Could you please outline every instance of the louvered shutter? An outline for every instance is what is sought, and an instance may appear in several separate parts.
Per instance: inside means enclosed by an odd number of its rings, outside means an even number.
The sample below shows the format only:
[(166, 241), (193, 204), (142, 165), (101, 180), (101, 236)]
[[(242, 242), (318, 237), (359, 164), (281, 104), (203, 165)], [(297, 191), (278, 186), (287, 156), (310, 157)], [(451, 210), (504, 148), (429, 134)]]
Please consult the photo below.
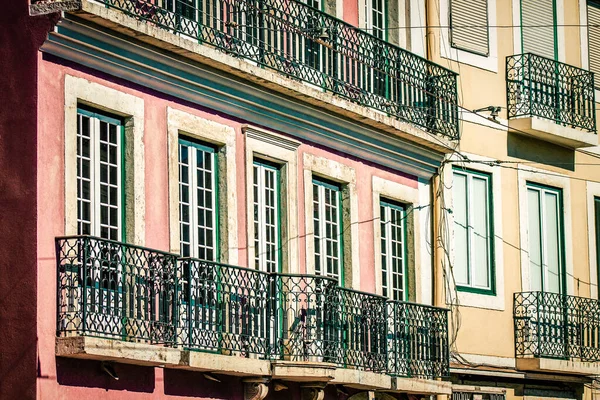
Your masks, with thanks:
[(600, 87), (600, 2), (592, 2), (588, 1), (587, 7), (588, 21), (588, 28), (589, 68), (594, 74), (594, 82), (596, 87)]
[(487, 0), (451, 0), (450, 5), (451, 42), (453, 47), (485, 55), (489, 55), (489, 38)]
[(556, 59), (555, 52), (555, 32), (554, 9), (554, 0), (521, 0), (522, 29), (523, 47), (523, 53), (533, 53), (551, 59)]

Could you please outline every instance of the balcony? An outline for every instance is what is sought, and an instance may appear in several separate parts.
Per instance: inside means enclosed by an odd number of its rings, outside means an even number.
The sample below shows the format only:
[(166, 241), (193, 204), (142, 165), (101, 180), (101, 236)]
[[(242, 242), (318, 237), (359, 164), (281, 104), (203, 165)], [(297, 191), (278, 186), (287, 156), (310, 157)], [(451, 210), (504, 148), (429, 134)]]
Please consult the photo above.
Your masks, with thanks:
[(596, 375), (599, 367), (600, 357), (600, 304), (598, 300), (554, 293), (536, 292), (524, 292), (514, 294), (515, 352), (517, 359), (517, 368), (522, 370), (567, 373), (587, 375)]
[(130, 245), (87, 236), (57, 238), (58, 305), (57, 316), (57, 356), (106, 360), (245, 376), (263, 376), (292, 381), (320, 381), (359, 387), (402, 391), (401, 377), (415, 378), (423, 392), (440, 393), (450, 392), (447, 383), (430, 380), (449, 375), (449, 358), (447, 310), (428, 306), (392, 301), (376, 295), (338, 287), (337, 281), (323, 276), (270, 274), (250, 269), (187, 258)]
[[(262, 69), (278, 71), (279, 75), (291, 78), (291, 83), (272, 80), (287, 87), (294, 87), (293, 80), (304, 82), (298, 90), (309, 87), (319, 92), (330, 92), (350, 102), (378, 112), (370, 117), (380, 114), (407, 122), (425, 131), (452, 140), (459, 138), (457, 103), (457, 74), (452, 71), (375, 37), (366, 32), (296, 0), (214, 0), (203, 2), (198, 6), (183, 0), (98, 0), (108, 8), (119, 10), (129, 16), (144, 22), (148, 26), (160, 28), (161, 32), (155, 35), (163, 37), (167, 32), (189, 41), (215, 48), (228, 55), (246, 60)], [(255, 69), (249, 74), (261, 72)]]
[(528, 53), (507, 57), (506, 66), (507, 96), (509, 127), (513, 133), (530, 135), (556, 144), (574, 149), (599, 145), (596, 130), (594, 78), (591, 72), (533, 54)]

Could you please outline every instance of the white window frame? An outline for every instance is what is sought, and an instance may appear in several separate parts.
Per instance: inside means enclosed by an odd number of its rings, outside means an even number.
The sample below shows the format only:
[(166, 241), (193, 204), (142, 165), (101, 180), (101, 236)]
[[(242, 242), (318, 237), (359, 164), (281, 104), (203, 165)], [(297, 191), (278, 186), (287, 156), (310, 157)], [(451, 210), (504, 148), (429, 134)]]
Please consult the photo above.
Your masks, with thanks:
[(125, 191), (126, 197), (133, 200), (124, 205), (127, 242), (138, 245), (145, 245), (145, 168), (143, 135), (144, 129), (144, 102), (141, 98), (77, 77), (65, 75), (64, 86), (65, 100), (64, 164), (65, 214), (65, 235), (76, 235), (78, 230), (77, 215), (78, 204), (77, 195), (77, 110), (79, 106), (84, 105), (93, 109), (123, 118), (125, 131), (126, 143), (122, 150), (127, 156), (124, 164), (126, 175), (121, 190)]
[[(344, 259), (343, 248), (344, 244), (343, 233), (343, 220), (342, 187), (319, 177), (313, 177), (313, 195), (316, 195), (316, 202), (313, 196), (313, 216), (313, 229), (317, 220), (319, 229), (318, 231), (313, 230), (313, 242), (320, 242), (319, 249), (320, 263), (316, 264), (317, 249), (314, 250), (315, 260), (314, 266), (315, 270), (315, 274), (324, 276), (331, 277), (337, 280), (340, 286), (344, 286)], [(337, 261), (337, 271), (327, 272), (327, 260)], [(328, 213), (326, 209), (329, 205), (332, 208), (334, 217), (330, 219), (325, 218)], [(331, 237), (327, 237), (328, 225), (336, 228)], [(330, 193), (333, 200), (331, 204), (326, 204), (326, 193)], [(337, 245), (337, 252), (328, 252), (332, 245)], [(319, 218), (314, 218), (316, 214)]]
[[(552, 187), (562, 190), (563, 212), (564, 254), (566, 287), (568, 295), (574, 295), (573, 262), (572, 223), (570, 179), (566, 176), (556, 172), (533, 167), (527, 164), (517, 164), (518, 193), (519, 204), (523, 205), (527, 204), (527, 183), (530, 182)], [(527, 206), (520, 206), (519, 211), (520, 245), (521, 283), (521, 291), (525, 292), (530, 290), (530, 264), (528, 251), (529, 247), (528, 230), (529, 218)]]
[[(474, 208), (472, 205), (474, 199), (472, 182), (475, 176), (486, 181), (486, 190), (488, 194), (488, 198), (486, 202), (487, 228), (487, 232), (493, 236), (488, 239), (487, 260), (488, 258), (487, 270), (489, 282), (488, 287), (483, 287), (477, 286), (472, 283), (473, 279), (472, 253), (471, 251), (474, 233), (470, 225), (467, 228), (467, 259), (468, 265), (466, 266), (469, 283), (460, 283), (456, 282), (457, 289), (460, 291), (478, 290), (487, 292), (480, 294), (487, 295), (494, 295), (496, 290), (495, 286), (494, 267), (494, 259), (493, 254), (495, 253), (493, 235), (493, 197), (491, 194), (492, 176), (488, 173), (467, 168), (453, 168), (453, 181), (457, 174), (466, 177), (466, 198), (468, 203), (465, 211), (467, 215), (467, 220), (471, 220), (470, 210)], [(453, 263), (453, 269), (455, 270), (459, 267)]]
[[(387, 214), (395, 211), (400, 214), (400, 220), (393, 224), (388, 215), (379, 215), (380, 226), (385, 224), (380, 233), (382, 245), (385, 242), (385, 248), (382, 247), (380, 256), (382, 259), (381, 263), (382, 277), (382, 294), (391, 300), (405, 301), (409, 301), (408, 272), (409, 263), (407, 261), (408, 254), (407, 243), (408, 236), (407, 233), (407, 220), (408, 216), (407, 211), (408, 208), (404, 205), (394, 204), (390, 200), (380, 198), (379, 204), (380, 210), (383, 209)], [(401, 247), (400, 264), (401, 272), (394, 271), (392, 231), (397, 227), (400, 231), (400, 240), (397, 240)], [(394, 283), (397, 275), (401, 275), (399, 288)], [(383, 259), (384, 253), (386, 258), (385, 269)], [(384, 284), (383, 275), (386, 275), (386, 280), (387, 284)], [(396, 298), (399, 291), (401, 294), (400, 298)], [(384, 289), (387, 293), (383, 293)]]
[(498, 29), (494, 27), (497, 25), (497, 0), (488, 0), (487, 8), (488, 12), (488, 36), (489, 54), (486, 56), (463, 50), (452, 47), (450, 33), (450, 0), (440, 0), (440, 8), (439, 13), (441, 29), (440, 30), (440, 51), (441, 57), (454, 61), (466, 64), (492, 72), (498, 73)]
[(235, 151), (236, 133), (234, 128), (178, 109), (167, 107), (167, 152), (168, 174), (170, 251), (177, 254), (180, 248), (179, 201), (179, 136), (186, 136), (213, 145), (219, 149), (218, 160), (219, 194), (218, 198), (219, 226), (219, 261), (233, 265), (238, 265), (238, 221), (241, 217), (237, 206), (238, 200), (236, 181), (237, 164)]
[(431, 283), (433, 278), (433, 267), (430, 250), (426, 244), (430, 242), (430, 220), (431, 188), (429, 181), (405, 182), (401, 179), (390, 180), (392, 178), (373, 175), (372, 180), (373, 213), (375, 292), (383, 296), (382, 285), (381, 234), (380, 213), (380, 199), (390, 200), (405, 205), (407, 209), (406, 223), (407, 237), (405, 246), (407, 255), (406, 270), (409, 279), (407, 291), (408, 300), (423, 304), (433, 305), (433, 295)]
[(342, 205), (344, 217), (343, 216), (344, 236), (350, 240), (343, 240), (344, 276), (344, 286), (360, 290), (360, 275), (359, 254), (357, 242), (359, 235), (358, 229), (359, 225), (358, 214), (358, 197), (356, 189), (356, 172), (352, 167), (333, 160), (308, 153), (303, 153), (304, 187), (305, 240), (306, 252), (306, 274), (315, 274), (315, 260), (313, 232), (314, 228), (313, 213), (313, 176), (341, 184), (342, 189), (347, 195)]
[[(123, 123), (110, 116), (98, 112), (78, 109), (78, 127), (82, 127), (83, 118), (87, 118), (89, 122), (89, 132), (90, 152), (89, 157), (85, 157), (79, 152), (77, 156), (80, 174), (84, 170), (81, 164), (85, 160), (89, 162), (89, 168), (90, 176), (86, 178), (78, 174), (78, 186), (85, 180), (89, 180), (90, 192), (90, 220), (82, 220), (81, 205), (85, 200), (78, 195), (78, 234), (83, 234), (80, 229), (82, 223), (90, 223), (90, 235), (118, 241), (124, 241), (124, 227), (122, 194), (124, 181), (122, 174), (123, 146), (124, 127)], [(116, 126), (116, 159), (116, 163), (111, 163), (109, 147), (113, 146), (109, 136), (105, 142), (107, 146), (107, 159), (104, 163), (100, 157), (102, 141), (100, 134), (101, 123)], [(116, 189), (117, 193), (116, 204), (110, 204), (110, 195), (109, 190), (115, 189), (115, 183), (110, 181), (110, 172), (106, 173), (107, 182), (102, 182), (101, 176), (102, 163), (109, 168), (116, 167)], [(103, 206), (109, 208), (109, 212), (117, 212), (117, 226), (111, 226), (110, 217), (107, 213), (108, 223), (103, 225), (101, 215)], [(101, 185), (107, 186), (108, 203), (103, 203), (101, 197)], [(82, 133), (78, 128), (78, 143), (83, 149), (81, 141), (85, 139)], [(108, 228), (108, 236), (102, 234), (102, 227)], [(110, 232), (116, 228), (116, 237), (112, 236)], [(108, 129), (106, 135), (110, 135)]]
[[(189, 200), (187, 206), (189, 209), (189, 254), (184, 254), (187, 256), (215, 262), (219, 260), (220, 248), (218, 241), (219, 235), (218, 236), (219, 220), (218, 215), (219, 209), (218, 200), (218, 160), (217, 158), (218, 150), (203, 143), (196, 143), (186, 136), (180, 135), (179, 139), (179, 157), (181, 154), (181, 149), (183, 145), (187, 148), (189, 164), (184, 165), (178, 156), (180, 194), (179, 199), (179, 207), (180, 211), (185, 204), (182, 199), (182, 186), (184, 186), (181, 178), (183, 167), (187, 165), (188, 192)], [(199, 243), (198, 233), (199, 225), (199, 212), (198, 191), (199, 189), (197, 176), (198, 170), (198, 156), (199, 152), (210, 154), (212, 167), (211, 174), (211, 183), (212, 187), (210, 199), (212, 206), (211, 218), (212, 230), (212, 246)], [(181, 213), (179, 217), (180, 227), (180, 249), (177, 253), (184, 255), (182, 247), (184, 243), (182, 236), (184, 223), (181, 219)], [(202, 257), (200, 254), (200, 247), (205, 248), (205, 251), (212, 251), (212, 257)], [(205, 204), (204, 208), (208, 209)]]
[[(506, 310), (505, 297), (504, 252), (503, 219), (504, 215), (503, 211), (502, 168), (492, 166), (495, 159), (465, 152), (461, 152), (470, 162), (457, 155), (452, 155), (447, 158), (447, 162), (443, 169), (442, 174), (444, 182), (444, 196), (446, 200), (446, 207), (452, 209), (453, 205), (452, 183), (453, 173), (453, 166), (466, 168), (486, 173), (491, 175), (492, 185), (494, 236), (493, 244), (494, 248), (495, 291), (494, 295), (474, 293), (455, 290), (454, 285), (451, 289), (450, 293), (446, 293), (447, 304), (455, 303), (457, 295), (460, 306), (502, 311)], [(450, 243), (454, 243), (454, 217), (452, 213), (446, 213), (449, 232), (448, 236)], [(447, 244), (449, 251), (449, 258), (453, 266), (455, 258), (453, 245)]]
[[(298, 149), (300, 142), (270, 131), (250, 125), (243, 125), (242, 130), (245, 141), (246, 183), (246, 209), (249, 216), (253, 216), (254, 198), (252, 187), (253, 177), (253, 164), (255, 159), (266, 160), (280, 167), (280, 202), (281, 260), (280, 271), (286, 273), (300, 273), (299, 248), (298, 180)], [(253, 266), (256, 250), (254, 246), (254, 223), (247, 223), (248, 249), (248, 264)]]
[[(254, 241), (255, 254), (253, 258), (254, 260), (254, 267), (263, 272), (276, 273), (281, 272), (281, 226), (280, 221), (281, 215), (281, 208), (280, 167), (273, 165), (269, 165), (263, 160), (257, 158), (253, 160), (253, 171), (258, 170), (257, 176), (258, 182), (253, 179), (250, 184), (257, 189), (258, 196), (253, 199), (255, 209), (252, 221), (248, 221), (249, 224), (254, 224), (258, 226), (258, 231), (255, 225), (255, 236), (248, 238), (248, 241)], [(274, 230), (272, 243), (268, 243), (268, 236), (267, 231), (269, 227), (266, 216), (268, 206), (265, 197), (266, 190), (272, 191), (274, 199), (273, 212), (274, 221), (271, 225)], [(265, 172), (273, 175), (273, 187), (267, 187), (265, 181)], [(274, 247), (273, 255), (274, 259), (268, 259), (270, 244)], [(251, 259), (248, 263), (252, 263)], [(270, 266), (274, 263), (274, 267)]]

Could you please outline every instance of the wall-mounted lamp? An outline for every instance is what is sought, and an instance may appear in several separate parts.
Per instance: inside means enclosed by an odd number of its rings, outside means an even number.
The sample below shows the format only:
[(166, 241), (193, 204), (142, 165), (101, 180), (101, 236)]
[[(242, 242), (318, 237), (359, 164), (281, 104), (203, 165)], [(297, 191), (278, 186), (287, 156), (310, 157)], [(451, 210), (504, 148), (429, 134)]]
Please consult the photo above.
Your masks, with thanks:
[(490, 112), (490, 119), (497, 121), (497, 118), (501, 109), (501, 107), (497, 106), (490, 106), (482, 108), (475, 110), (472, 111), (476, 113), (483, 112)]

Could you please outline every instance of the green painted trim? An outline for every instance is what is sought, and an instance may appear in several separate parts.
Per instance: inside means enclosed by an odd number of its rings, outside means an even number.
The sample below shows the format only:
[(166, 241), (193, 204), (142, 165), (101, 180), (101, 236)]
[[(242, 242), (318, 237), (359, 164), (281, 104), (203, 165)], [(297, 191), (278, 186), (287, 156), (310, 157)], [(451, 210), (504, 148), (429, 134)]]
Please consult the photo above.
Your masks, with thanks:
[(127, 224), (126, 215), (126, 193), (125, 186), (127, 181), (126, 176), (126, 162), (125, 155), (126, 143), (125, 126), (121, 124), (121, 146), (119, 150), (121, 154), (120, 153), (121, 173), (121, 234), (123, 242), (127, 243), (127, 239), (126, 228)]
[[(466, 285), (456, 285), (458, 291), (474, 293), (494, 296), (497, 294), (496, 287), (496, 257), (495, 240), (493, 194), (493, 179), (492, 174), (467, 168), (453, 167), (453, 173), (465, 176), (471, 175), (486, 179), (487, 183), (488, 200), (486, 205), (488, 220), (488, 225), (489, 261), (488, 265), (489, 281), (489, 288), (484, 288)], [(467, 268), (469, 280), (471, 275), (470, 257), (468, 257), (468, 263)], [(467, 251), (469, 255), (471, 254), (470, 243), (468, 240), (467, 245)], [(467, 202), (467, 220), (470, 215), (469, 202)], [(469, 191), (469, 180), (467, 177), (467, 191)], [(469, 220), (467, 224), (470, 225)]]
[[(403, 291), (404, 295), (402, 301), (410, 301), (409, 290), (409, 277), (408, 272), (409, 266), (407, 262), (408, 258), (408, 244), (407, 221), (408, 216), (407, 213), (407, 205), (402, 204), (388, 199), (380, 198), (380, 207), (388, 207), (400, 211), (402, 218), (401, 220), (403, 233), (403, 263), (402, 267), (403, 271), (402, 273), (403, 279)], [(388, 287), (391, 286), (391, 282), (388, 276)], [(388, 270), (388, 275), (392, 272)], [(386, 296), (392, 300), (391, 296)], [(415, 272), (413, 268), (413, 275)]]
[[(558, 217), (559, 229), (560, 257), (560, 261), (561, 265), (559, 267), (561, 276), (559, 285), (563, 294), (567, 294), (566, 253), (564, 220), (564, 213), (563, 192), (562, 188), (559, 188), (542, 184), (536, 182), (526, 181), (526, 188), (531, 188), (553, 192), (558, 195), (558, 207), (559, 213)], [(542, 292), (546, 292), (545, 285), (545, 276), (543, 268), (542, 270)], [(541, 222), (543, 218), (541, 214), (541, 206), (539, 216)], [(540, 203), (544, 200), (540, 195)]]
[[(597, 278), (597, 282), (600, 281), (600, 197), (594, 197), (595, 226), (596, 252), (596, 258)], [(600, 299), (600, 289), (597, 292), (597, 298)]]
[(87, 107), (83, 105), (78, 105), (77, 109), (77, 113), (83, 115), (87, 116), (91, 118), (95, 118), (101, 121), (109, 123), (114, 125), (118, 125), (123, 126), (123, 120), (124, 119), (112, 116), (108, 113), (98, 113), (92, 108)]

